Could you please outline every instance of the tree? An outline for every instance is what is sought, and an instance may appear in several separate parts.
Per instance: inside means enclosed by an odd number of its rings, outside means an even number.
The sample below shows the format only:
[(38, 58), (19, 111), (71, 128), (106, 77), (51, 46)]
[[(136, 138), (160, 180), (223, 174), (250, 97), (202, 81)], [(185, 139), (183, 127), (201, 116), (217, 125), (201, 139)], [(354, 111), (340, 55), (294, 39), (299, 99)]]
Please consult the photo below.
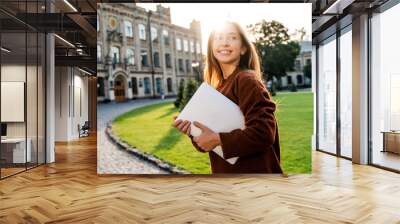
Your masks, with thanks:
[(304, 27), (303, 27), (299, 29), (296, 29), (293, 35), (296, 38), (300, 41), (303, 41), (306, 34), (306, 31)]
[(198, 82), (192, 79), (190, 79), (187, 83), (187, 84), (184, 91), (182, 100), (180, 104), (180, 111), (184, 110), (183, 109), (189, 101), (196, 91), (198, 87)]
[(174, 101), (174, 105), (176, 108), (180, 108), (180, 105), (183, 98), (184, 87), (184, 83), (185, 82), (181, 81), (178, 88), (178, 91), (176, 100)]
[(290, 37), (288, 33), (288, 29), (282, 24), (276, 21), (268, 21), (262, 20), (262, 21), (253, 25), (248, 26), (249, 31), (254, 35), (255, 39), (255, 45), (261, 57), (261, 62), (264, 79), (268, 80), (272, 80), (272, 77), (276, 77), (279, 83), (282, 76), (285, 76), (287, 71), (293, 70), (294, 62), (296, 58), (300, 52), (300, 46), (298, 42), (290, 40)]
[(272, 20), (270, 22), (263, 19), (262, 21), (253, 25), (249, 25), (248, 28), (253, 35), (254, 35), (256, 44), (258, 45), (265, 46), (273, 46), (277, 44), (287, 43), (289, 41), (290, 37), (289, 38), (288, 30), (284, 25), (277, 21)]

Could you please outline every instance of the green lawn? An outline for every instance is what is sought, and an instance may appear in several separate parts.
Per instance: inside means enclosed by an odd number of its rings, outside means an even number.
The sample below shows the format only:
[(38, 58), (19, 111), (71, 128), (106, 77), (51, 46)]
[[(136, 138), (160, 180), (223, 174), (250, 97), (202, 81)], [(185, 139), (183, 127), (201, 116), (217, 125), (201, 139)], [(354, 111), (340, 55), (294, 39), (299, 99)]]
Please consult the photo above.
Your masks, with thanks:
[[(174, 164), (192, 173), (202, 174), (211, 172), (208, 156), (207, 154), (197, 152), (193, 147), (188, 137), (181, 134), (172, 126), (172, 116), (179, 114), (171, 102), (167, 102), (136, 109), (120, 116), (113, 122), (113, 130), (121, 139), (143, 151), (150, 153), (163, 160)], [(285, 93), (276, 95), (274, 98), (278, 105), (277, 115), (279, 127), (283, 168), (286, 173), (307, 173), (311, 172), (311, 139), (313, 124), (313, 118), (312, 93)]]

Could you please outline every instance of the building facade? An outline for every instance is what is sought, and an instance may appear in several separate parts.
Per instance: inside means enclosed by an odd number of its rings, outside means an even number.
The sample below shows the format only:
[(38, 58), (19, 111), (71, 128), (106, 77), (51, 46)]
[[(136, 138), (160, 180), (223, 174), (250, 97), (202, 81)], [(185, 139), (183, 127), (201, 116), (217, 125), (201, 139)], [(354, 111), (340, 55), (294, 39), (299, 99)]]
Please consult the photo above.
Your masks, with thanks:
[(179, 83), (191, 79), (201, 79), (200, 75), (203, 68), (200, 23), (196, 21), (192, 21), (189, 28), (180, 27), (171, 23), (170, 9), (158, 5), (156, 11), (147, 10), (133, 4), (116, 3), (112, 4), (97, 4), (97, 53), (98, 101), (122, 101), (130, 99), (176, 95)]
[(300, 44), (300, 52), (298, 56), (296, 57), (294, 66), (294, 70), (292, 71), (287, 72), (286, 76), (282, 77), (282, 87), (287, 87), (291, 85), (295, 85), (298, 87), (310, 87), (311, 85), (311, 77), (307, 77), (304, 73), (304, 70), (303, 70), (306, 65), (311, 66), (312, 56), (312, 45), (311, 41), (302, 41), (298, 44)]

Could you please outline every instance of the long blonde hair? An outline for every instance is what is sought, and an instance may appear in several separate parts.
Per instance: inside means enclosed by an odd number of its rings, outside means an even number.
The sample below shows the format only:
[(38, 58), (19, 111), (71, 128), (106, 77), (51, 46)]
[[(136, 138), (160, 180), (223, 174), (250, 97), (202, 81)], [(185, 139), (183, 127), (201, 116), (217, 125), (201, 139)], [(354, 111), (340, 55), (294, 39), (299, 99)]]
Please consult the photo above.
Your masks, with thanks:
[[(245, 45), (246, 51), (240, 58), (239, 65), (240, 69), (247, 70), (253, 70), (257, 79), (258, 79), (262, 82), (259, 57), (256, 50), (254, 46), (249, 40), (244, 31), (238, 23), (230, 21), (224, 23), (226, 24), (230, 24), (234, 26), (238, 31), (242, 41), (242, 45)], [(223, 74), (220, 66), (217, 60), (213, 54), (213, 50), (212, 49), (215, 32), (215, 30), (213, 30), (208, 38), (206, 63), (204, 71), (204, 80), (209, 84), (216, 88), (220, 85), (223, 79)]]

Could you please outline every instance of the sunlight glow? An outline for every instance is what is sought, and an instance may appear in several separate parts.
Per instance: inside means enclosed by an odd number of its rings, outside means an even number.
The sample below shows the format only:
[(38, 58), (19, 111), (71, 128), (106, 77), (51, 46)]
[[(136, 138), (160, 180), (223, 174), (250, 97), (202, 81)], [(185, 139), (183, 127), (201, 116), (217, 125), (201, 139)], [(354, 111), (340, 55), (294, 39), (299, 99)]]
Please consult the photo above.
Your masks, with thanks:
[[(169, 7), (171, 11), (171, 19), (172, 23), (183, 27), (189, 28), (191, 20), (197, 20), (201, 22), (202, 37), (203, 53), (206, 53), (207, 40), (210, 33), (217, 24), (226, 21), (236, 21), (246, 30), (247, 25), (259, 22), (263, 19), (268, 21), (275, 20), (280, 22), (288, 28), (290, 35), (297, 29), (304, 28), (306, 32), (305, 40), (311, 40), (311, 3), (189, 3), (162, 3), (162, 7)], [(137, 6), (150, 10), (156, 10), (156, 8), (159, 3), (136, 3)], [(249, 35), (250, 39), (253, 38)]]

